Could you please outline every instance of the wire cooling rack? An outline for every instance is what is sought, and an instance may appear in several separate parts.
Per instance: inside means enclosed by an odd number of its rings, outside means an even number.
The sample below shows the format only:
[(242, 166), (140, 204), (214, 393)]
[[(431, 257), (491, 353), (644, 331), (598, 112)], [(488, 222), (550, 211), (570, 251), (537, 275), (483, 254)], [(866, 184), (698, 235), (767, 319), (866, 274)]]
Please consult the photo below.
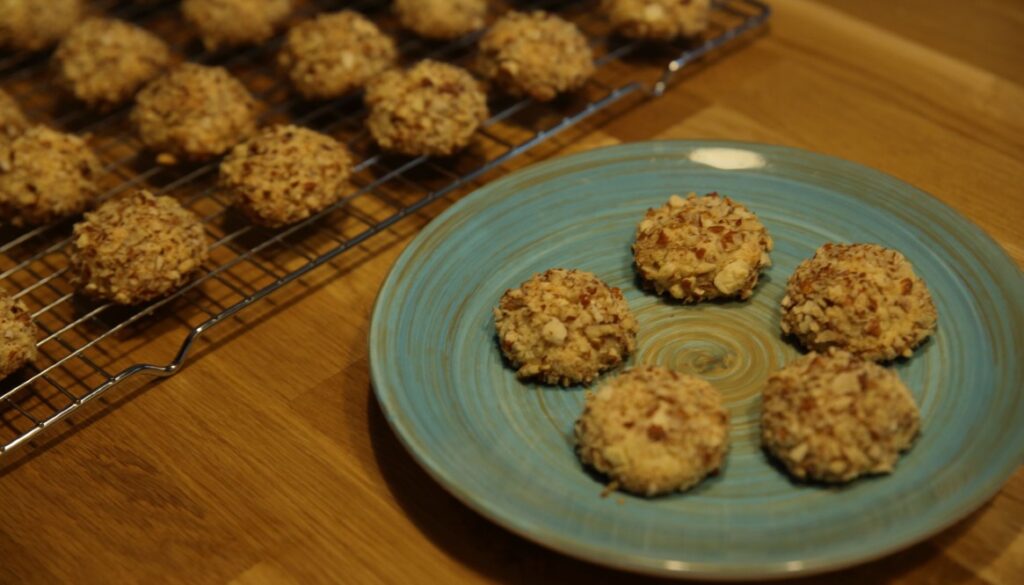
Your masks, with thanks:
[[(272, 65), (281, 36), (261, 46), (213, 55), (206, 54), (184, 30), (174, 2), (94, 2), (91, 9), (135, 22), (159, 33), (187, 60), (225, 66), (268, 106), (263, 123), (290, 121), (311, 127), (343, 140), (360, 160), (354, 171), (354, 190), (326, 211), (284, 230), (268, 230), (251, 225), (234, 212), (215, 187), (218, 162), (174, 168), (159, 166), (137, 140), (127, 120), (128, 107), (97, 115), (63, 99), (51, 84), (47, 55), (0, 55), (0, 82), (34, 121), (91, 137), (91, 144), (104, 163), (104, 199), (137, 187), (175, 196), (202, 219), (211, 242), (210, 259), (202, 276), (172, 296), (135, 309), (88, 301), (75, 295), (67, 277), (68, 263), (65, 251), (73, 219), (28, 230), (0, 230), (0, 282), (27, 305), (43, 335), (35, 363), (0, 383), (0, 456), (25, 443), (119, 383), (141, 372), (164, 376), (178, 372), (197, 339), (230, 317), (438, 200), (450, 196), (545, 141), (631, 95), (658, 97), (681, 68), (767, 22), (771, 9), (759, 0), (716, 0), (709, 30), (702, 39), (673, 47), (655, 47), (611, 37), (591, 1), (518, 2), (516, 6), (549, 9), (577, 23), (592, 42), (598, 71), (582, 91), (549, 104), (491, 95), (491, 116), (466, 152), (447, 159), (407, 158), (385, 155), (375, 149), (362, 125), (363, 112), (359, 95), (321, 103), (306, 103), (293, 94)], [(308, 0), (300, 4), (295, 20), (323, 10), (358, 9), (397, 37), (405, 64), (427, 56), (469, 66), (477, 34), (444, 45), (419, 41), (397, 30), (385, 2)]]

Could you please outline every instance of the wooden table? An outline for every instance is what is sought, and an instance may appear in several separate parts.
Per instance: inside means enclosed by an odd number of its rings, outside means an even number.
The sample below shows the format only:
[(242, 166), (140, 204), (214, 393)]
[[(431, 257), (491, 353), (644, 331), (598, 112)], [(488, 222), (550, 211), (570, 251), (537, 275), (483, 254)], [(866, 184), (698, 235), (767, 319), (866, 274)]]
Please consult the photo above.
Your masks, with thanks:
[[(0, 582), (348, 582), (641, 582), (640, 578), (563, 557), (508, 533), (465, 508), (426, 476), (388, 430), (368, 381), (366, 335), (375, 294), (395, 257), (432, 212), (408, 220), (278, 295), (200, 349), (180, 376), (115, 391), (59, 436), (6, 461), (0, 485)], [(544, 151), (544, 156), (606, 144), (656, 138), (722, 138), (771, 142), (814, 149), (881, 169), (936, 195), (987, 230), (1020, 265), (1024, 262), (1024, 4), (1016, 0), (964, 2), (915, 0), (775, 0), (776, 15), (768, 33), (693, 73), (664, 97), (595, 122)], [(817, 582), (1024, 583), (1024, 471), (1018, 471), (993, 501), (941, 535), (883, 560), (822, 578)]]

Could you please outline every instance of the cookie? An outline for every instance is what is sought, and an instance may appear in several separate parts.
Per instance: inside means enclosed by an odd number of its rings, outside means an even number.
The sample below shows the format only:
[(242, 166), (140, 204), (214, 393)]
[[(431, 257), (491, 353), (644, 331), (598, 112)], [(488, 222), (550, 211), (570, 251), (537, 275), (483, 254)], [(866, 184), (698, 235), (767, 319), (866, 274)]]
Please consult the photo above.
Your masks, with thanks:
[(7, 92), (0, 89), (0, 141), (12, 139), (24, 132), (30, 125), (22, 110), (18, 104)]
[(926, 285), (914, 272), (912, 265), (900, 252), (873, 244), (838, 244), (828, 243), (819, 248), (811, 259), (803, 261), (789, 278), (782, 304), (782, 332), (795, 336), (806, 348), (820, 352), (832, 347), (843, 349), (865, 359), (880, 361), (912, 356), (913, 349), (935, 332), (937, 321), (936, 308)]
[(770, 376), (763, 394), (761, 422), (763, 446), (797, 478), (829, 482), (846, 482), (863, 475), (887, 473), (892, 471), (901, 453), (911, 446), (920, 429), (920, 416), (912, 395), (895, 372), (841, 350), (833, 350), (829, 355), (812, 352), (795, 360)]
[(39, 0), (0, 0), (0, 46), (23, 51), (38, 51), (49, 47), (61, 39), (79, 20), (82, 10), (82, 0), (47, 0), (45, 7), (41, 6)]
[(574, 24), (544, 11), (534, 11), (529, 13), (509, 12), (494, 23), (480, 39), (477, 65), (482, 75), (513, 95), (530, 97), (539, 101), (550, 101), (561, 93), (573, 91), (583, 86), (594, 72), (593, 55), (585, 37)]
[(150, 149), (158, 153), (160, 162), (172, 163), (180, 159), (199, 161), (220, 155), (255, 132), (258, 104), (242, 83), (232, 76), (224, 68), (185, 63), (147, 84), (138, 94), (131, 118), (143, 143)]
[(761, 270), (770, 265), (769, 253), (773, 245), (772, 239), (756, 216), (743, 205), (714, 193), (699, 197), (692, 192), (685, 198), (673, 194), (661, 208), (648, 210), (637, 229), (633, 249), (635, 264), (644, 285), (660, 294), (666, 293), (685, 303), (720, 298), (749, 299), (758, 281)]
[(331, 137), (309, 129), (290, 125), (277, 125), (262, 130), (247, 142), (236, 146), (220, 165), (219, 187), (229, 194), (234, 204), (254, 222), (269, 227), (278, 227), (294, 223), (308, 217), (335, 202), (350, 189), (351, 157), (346, 147)]
[(601, 8), (613, 29), (619, 34), (628, 38), (667, 41), (682, 37), (690, 37), (698, 35), (707, 29), (710, 6), (710, 0), (602, 0)]
[(634, 367), (604, 382), (598, 390), (586, 397), (584, 410), (574, 427), (577, 450), (581, 461), (611, 478), (613, 487), (648, 497), (692, 488), (704, 478), (720, 469), (729, 447), (729, 419), (718, 391), (704, 379), (656, 366)]
[(206, 50), (213, 51), (223, 48), (262, 43), (270, 38), (289, 16), (293, 9), (293, 0), (183, 0), (181, 7), (183, 18), (198, 32)]
[(36, 343), (39, 336), (39, 331), (34, 323), (28, 310), (20, 300), (15, 300), (4, 290), (0, 288), (0, 379), (5, 378), (36, 358), (38, 352)]
[(16, 227), (40, 224), (80, 213), (86, 209), (100, 192), (97, 182), (102, 168), (99, 160), (83, 139), (39, 125), (32, 127), (9, 142), (0, 142), (0, 219)]
[(393, 9), (401, 26), (422, 37), (435, 40), (451, 40), (480, 29), (484, 26), (487, 7), (487, 0), (394, 0)]
[(360, 14), (349, 9), (338, 12), (321, 15), (293, 26), (288, 32), (278, 57), (278, 63), (286, 73), (295, 89), (307, 99), (332, 99), (361, 88), (370, 78), (393, 65), (397, 57), (397, 49), (393, 40), (379, 30), (375, 24)]
[(74, 27), (60, 43), (52, 58), (57, 83), (76, 98), (93, 107), (111, 107), (130, 100), (141, 86), (161, 73), (169, 64), (171, 57), (170, 49), (162, 39), (140, 27), (117, 19), (101, 18), (89, 18)]
[(86, 213), (83, 220), (75, 225), (68, 251), (71, 283), (87, 296), (124, 305), (134, 305), (168, 295), (188, 282), (202, 267), (208, 256), (208, 247), (203, 225), (193, 213), (183, 208), (174, 198), (166, 196), (156, 197), (144, 189), (125, 196), (108, 201), (92, 212)]
[(376, 77), (369, 83), (364, 97), (369, 110), (367, 125), (376, 142), (385, 150), (410, 155), (450, 155), (467, 146), (479, 126), (488, 116), (486, 94), (478, 82), (467, 72), (459, 67), (425, 59), (406, 71), (390, 70)]
[(506, 291), (494, 311), (494, 315), (500, 349), (522, 379), (536, 379), (542, 383), (568, 385), (592, 382), (598, 374), (619, 365), (636, 347), (637, 323), (620, 289), (608, 286), (592, 273), (576, 270), (552, 269), (532, 277), (517, 288)]

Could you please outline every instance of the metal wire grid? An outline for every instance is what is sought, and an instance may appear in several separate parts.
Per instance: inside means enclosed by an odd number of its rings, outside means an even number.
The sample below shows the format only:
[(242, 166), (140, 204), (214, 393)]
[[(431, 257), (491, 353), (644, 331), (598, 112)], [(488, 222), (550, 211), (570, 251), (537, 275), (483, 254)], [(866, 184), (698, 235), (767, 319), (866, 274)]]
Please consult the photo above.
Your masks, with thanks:
[[(215, 189), (217, 163), (171, 168), (158, 166), (137, 140), (127, 121), (127, 107), (98, 115), (65, 101), (50, 85), (46, 56), (0, 56), (0, 80), (33, 119), (67, 131), (91, 135), (91, 144), (105, 165), (105, 199), (137, 186), (172, 195), (201, 217), (212, 245), (206, 273), (171, 296), (137, 309), (87, 301), (75, 295), (67, 279), (66, 247), (72, 219), (24, 231), (0, 230), (0, 282), (29, 308), (43, 334), (36, 363), (0, 384), (0, 456), (29, 441), (111, 387), (142, 371), (165, 376), (179, 371), (195, 341), (211, 328), (441, 198), (453, 195), (512, 159), (632, 94), (660, 95), (676, 72), (692, 61), (765, 24), (771, 9), (759, 0), (722, 0), (715, 3), (710, 31), (700, 42), (668, 49), (613, 39), (589, 2), (561, 0), (526, 4), (555, 11), (578, 24), (593, 42), (598, 72), (581, 92), (548, 105), (493, 95), (490, 116), (467, 151), (449, 159), (408, 158), (385, 155), (375, 149), (362, 125), (363, 113), (358, 95), (321, 103), (305, 103), (293, 95), (271, 65), (281, 37), (260, 46), (212, 56), (202, 53), (194, 39), (183, 38), (174, 2), (95, 2), (95, 9), (141, 24), (163, 36), (187, 59), (227, 67), (268, 105), (263, 123), (289, 121), (315, 128), (344, 141), (361, 160), (354, 169), (354, 190), (324, 212), (283, 230), (268, 230), (248, 224)], [(371, 16), (397, 38), (405, 63), (429, 56), (469, 66), (476, 34), (442, 46), (420, 41), (396, 31), (384, 2), (311, 0), (300, 5), (296, 19), (318, 11), (355, 8)]]

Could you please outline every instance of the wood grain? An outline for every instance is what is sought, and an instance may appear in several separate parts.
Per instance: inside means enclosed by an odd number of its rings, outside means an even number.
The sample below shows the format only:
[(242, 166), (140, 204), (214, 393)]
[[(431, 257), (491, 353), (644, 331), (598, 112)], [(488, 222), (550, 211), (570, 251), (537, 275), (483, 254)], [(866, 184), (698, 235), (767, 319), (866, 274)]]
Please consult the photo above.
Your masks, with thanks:
[[(253, 309), (203, 343), (181, 375), (117, 390), (42, 444), (5, 459), (0, 479), (0, 581), (8, 583), (101, 582), (281, 583), (546, 582), (637, 583), (646, 579), (596, 567), (550, 552), (494, 526), (457, 502), (424, 474), (389, 431), (369, 386), (365, 341), (373, 298), (396, 255), (426, 221), (449, 202), (445, 201), (383, 233)], [(809, 148), (879, 168), (936, 195), (989, 232), (1024, 267), (1024, 71), (1019, 32), (1024, 6), (1015, 0), (987, 0), (973, 13), (956, 2), (909, 2), (897, 9), (887, 2), (776, 0), (771, 32), (685, 75), (681, 83), (660, 100), (619, 108), (510, 165), (612, 143), (655, 138), (723, 138), (774, 142)], [(899, 554), (806, 583), (1019, 583), (1024, 577), (1024, 471), (1018, 471), (994, 499), (954, 527)]]

